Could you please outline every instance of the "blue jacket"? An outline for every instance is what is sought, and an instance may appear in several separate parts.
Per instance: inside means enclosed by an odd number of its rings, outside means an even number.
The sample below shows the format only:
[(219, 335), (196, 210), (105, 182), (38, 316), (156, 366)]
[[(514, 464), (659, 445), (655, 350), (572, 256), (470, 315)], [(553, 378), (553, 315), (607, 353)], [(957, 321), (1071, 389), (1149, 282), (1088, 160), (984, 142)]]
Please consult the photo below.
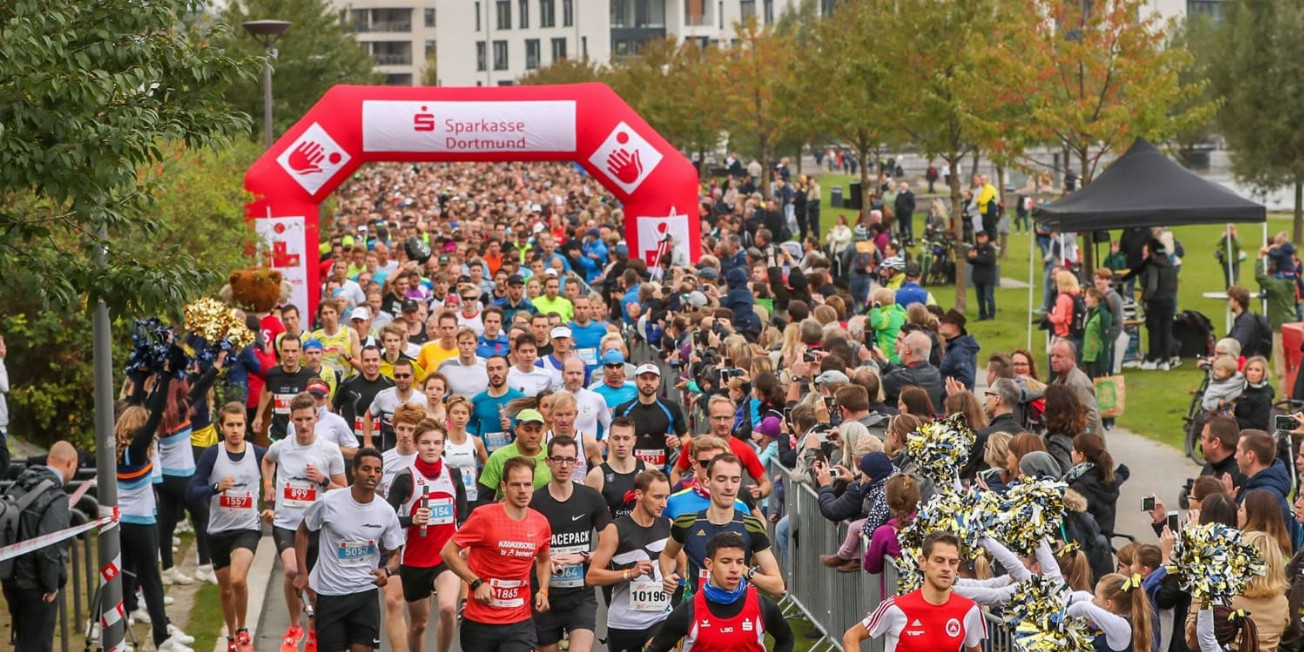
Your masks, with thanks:
[(972, 336), (965, 334), (946, 341), (945, 352), (939, 366), (939, 371), (942, 378), (952, 377), (963, 384), (970, 391), (974, 390), (976, 373), (977, 357), (980, 346)]
[(606, 244), (599, 238), (582, 245), (582, 252), (586, 258), (591, 254), (597, 254), (599, 259), (596, 264), (600, 266), (605, 266), (609, 261), (609, 250)]
[(930, 293), (916, 282), (905, 282), (896, 292), (895, 299), (897, 304), (904, 309), (909, 308), (910, 305), (917, 303), (928, 305), (928, 301)]
[(1262, 489), (1273, 493), (1282, 511), (1284, 520), (1287, 530), (1290, 534), (1294, 546), (1298, 548), (1301, 544), (1300, 526), (1294, 517), (1292, 508), (1287, 498), (1291, 490), (1291, 480), (1290, 475), (1283, 461), (1278, 459), (1268, 468), (1251, 477), (1247, 478), (1244, 487), (1238, 494), (1238, 505), (1242, 502), (1249, 491), (1256, 489)]
[(735, 267), (726, 274), (729, 290), (722, 303), (722, 307), (730, 309), (733, 315), (733, 326), (737, 332), (758, 335), (761, 331), (760, 317), (754, 311), (755, 298), (747, 283), (748, 277), (746, 270), (740, 267)]

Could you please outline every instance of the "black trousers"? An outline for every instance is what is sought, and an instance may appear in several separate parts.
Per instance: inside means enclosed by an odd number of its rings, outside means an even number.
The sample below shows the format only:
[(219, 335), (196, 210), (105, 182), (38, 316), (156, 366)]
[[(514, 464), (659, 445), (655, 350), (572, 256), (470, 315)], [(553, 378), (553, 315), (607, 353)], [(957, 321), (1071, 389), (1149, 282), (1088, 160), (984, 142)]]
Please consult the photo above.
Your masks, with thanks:
[(191, 478), (164, 475), (162, 484), (158, 485), (156, 489), (158, 504), (159, 550), (163, 568), (172, 568), (174, 563), (171, 543), (177, 523), (184, 518), (185, 512), (189, 512), (193, 524), (199, 563), (201, 565), (212, 563), (207, 534), (209, 515), (209, 501), (188, 501), (185, 492)]
[(42, 592), (38, 589), (17, 589), (5, 584), (3, 592), (11, 616), (12, 630), (11, 634), (14, 649), (24, 652), (51, 652), (53, 648), (53, 640), (57, 617), (58, 601), (45, 603)]
[(124, 594), (128, 611), (136, 609), (134, 594), (137, 588), (141, 589), (151, 621), (153, 639), (156, 646), (161, 644), (168, 638), (167, 627), (169, 623), (165, 610), (163, 589), (158, 562), (158, 539), (157, 526), (153, 524), (148, 525), (121, 523), (120, 527)]
[(1145, 303), (1145, 319), (1148, 335), (1148, 347), (1146, 355), (1147, 360), (1157, 362), (1166, 362), (1174, 355), (1172, 326), (1175, 310), (1175, 300), (1154, 300)]

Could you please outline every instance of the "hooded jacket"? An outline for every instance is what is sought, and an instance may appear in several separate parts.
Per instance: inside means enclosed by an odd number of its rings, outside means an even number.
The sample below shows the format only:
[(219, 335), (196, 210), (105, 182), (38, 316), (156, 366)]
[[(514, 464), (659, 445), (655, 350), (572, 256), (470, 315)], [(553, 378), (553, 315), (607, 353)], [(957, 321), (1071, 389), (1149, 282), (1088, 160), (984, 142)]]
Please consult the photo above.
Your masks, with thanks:
[(1283, 461), (1278, 459), (1269, 467), (1246, 479), (1244, 489), (1236, 495), (1238, 504), (1242, 503), (1248, 492), (1257, 489), (1262, 489), (1272, 492), (1275, 496), (1279, 504), (1287, 530), (1290, 534), (1292, 542), (1298, 548), (1300, 544), (1299, 526), (1294, 516), (1293, 511), (1287, 497), (1290, 493), (1292, 485), (1290, 475)]
[(756, 335), (760, 333), (761, 329), (760, 319), (753, 309), (755, 298), (748, 285), (748, 275), (746, 270), (740, 267), (736, 267), (727, 271), (726, 278), (729, 290), (722, 303), (722, 307), (730, 309), (733, 315), (733, 326), (738, 332)]
[(1089, 502), (1084, 496), (1070, 487), (1065, 493), (1064, 501), (1065, 507), (1065, 514), (1061, 529), (1064, 540), (1077, 542), (1086, 556), (1093, 575), (1093, 584), (1102, 577), (1116, 570), (1109, 541), (1101, 531), (1094, 518), (1088, 510)]
[[(26, 469), (14, 483), (14, 488), (23, 494), (33, 490), (43, 481), (49, 480), (52, 484), (45, 491), (45, 496), (36, 499), (20, 517), (20, 532), (24, 540), (68, 528), (70, 524), (70, 513), (63, 487), (63, 478), (48, 466), (33, 466)], [(67, 541), (47, 546), (15, 559), (13, 579), (8, 583), (11, 587), (21, 590), (38, 590), (44, 594), (54, 594), (67, 583)]]
[(1064, 478), (1064, 482), (1087, 499), (1087, 509), (1094, 517), (1103, 534), (1109, 537), (1114, 533), (1116, 518), (1116, 510), (1121, 484), (1130, 477), (1130, 470), (1124, 465), (1119, 465), (1115, 471), (1113, 484), (1107, 484), (1101, 479), (1095, 463), (1085, 462), (1071, 468)]
[(945, 352), (939, 366), (939, 372), (942, 378), (954, 378), (964, 385), (966, 389), (973, 391), (975, 384), (977, 357), (980, 346), (970, 334), (963, 334), (946, 341)]

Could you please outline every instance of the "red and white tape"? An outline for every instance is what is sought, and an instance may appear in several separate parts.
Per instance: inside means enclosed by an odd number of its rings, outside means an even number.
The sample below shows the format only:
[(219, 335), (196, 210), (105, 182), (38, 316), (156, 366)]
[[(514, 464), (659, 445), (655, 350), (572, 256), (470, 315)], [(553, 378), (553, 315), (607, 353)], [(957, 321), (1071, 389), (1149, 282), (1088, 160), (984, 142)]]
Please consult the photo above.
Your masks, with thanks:
[(118, 518), (115, 509), (115, 513), (84, 524), (31, 538), (5, 547), (0, 547), (0, 561), (5, 561), (61, 542), (93, 529), (103, 527), (112, 527), (116, 525)]

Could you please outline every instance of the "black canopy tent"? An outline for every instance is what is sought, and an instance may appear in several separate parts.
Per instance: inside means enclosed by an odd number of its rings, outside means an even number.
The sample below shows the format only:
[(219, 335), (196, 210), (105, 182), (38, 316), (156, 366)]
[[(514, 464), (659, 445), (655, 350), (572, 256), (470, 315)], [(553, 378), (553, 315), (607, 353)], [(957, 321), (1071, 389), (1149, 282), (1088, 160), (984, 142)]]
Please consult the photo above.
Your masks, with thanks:
[(1087, 186), (1050, 204), (1034, 208), (1034, 219), (1051, 229), (1063, 232), (1081, 232), (1139, 227), (1240, 222), (1266, 223), (1266, 210), (1263, 205), (1241, 197), (1232, 191), (1192, 172), (1165, 156), (1143, 138), (1138, 138), (1124, 155), (1115, 161)]
[[(1053, 231), (1082, 233), (1085, 237), (1084, 246), (1090, 247), (1092, 232), (1137, 227), (1171, 226), (1236, 222), (1263, 223), (1265, 242), (1267, 235), (1266, 208), (1194, 173), (1167, 157), (1143, 138), (1137, 138), (1128, 151), (1116, 160), (1088, 185), (1050, 204), (1036, 207), (1033, 212), (1034, 219)], [(1035, 274), (1030, 260), (1029, 281), (1029, 310), (1032, 311)], [(1231, 266), (1230, 250), (1224, 261)]]

